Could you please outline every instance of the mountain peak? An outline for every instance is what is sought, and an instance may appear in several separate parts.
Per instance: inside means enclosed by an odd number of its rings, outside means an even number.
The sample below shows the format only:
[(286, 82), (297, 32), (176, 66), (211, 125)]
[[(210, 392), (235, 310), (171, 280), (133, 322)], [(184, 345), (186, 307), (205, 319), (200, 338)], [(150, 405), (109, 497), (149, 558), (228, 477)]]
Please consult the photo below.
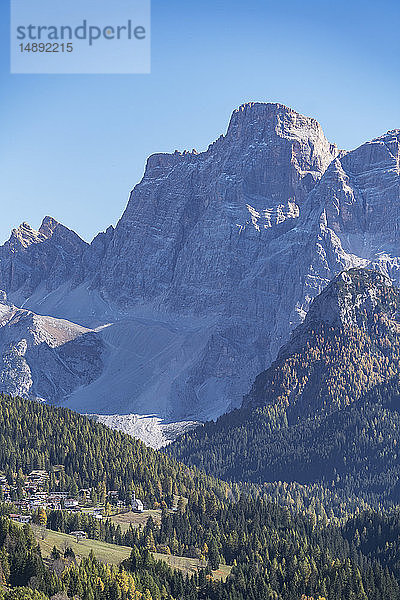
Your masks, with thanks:
[(210, 148), (218, 148), (222, 145), (225, 149), (234, 148), (242, 153), (252, 153), (261, 154), (270, 161), (276, 160), (280, 163), (286, 160), (297, 170), (300, 175), (310, 171), (315, 182), (321, 176), (333, 159), (340, 155), (340, 151), (335, 144), (331, 144), (325, 136), (321, 126), (316, 119), (302, 115), (293, 109), (279, 103), (250, 102), (242, 105), (232, 113), (226, 134)]
[(39, 229), (39, 233), (43, 234), (46, 238), (50, 238), (53, 234), (55, 230), (60, 224), (60, 223), (53, 218), (49, 216), (44, 216), (43, 220)]
[(384, 140), (388, 138), (391, 139), (396, 139), (400, 142), (400, 129), (391, 129), (393, 130), (389, 130), (384, 134), (373, 139), (372, 142), (382, 140)]
[(232, 117), (236, 116), (244, 119), (253, 118), (257, 115), (261, 115), (266, 119), (271, 118), (278, 114), (285, 115), (289, 115), (297, 117), (302, 117), (316, 124), (319, 124), (315, 119), (306, 117), (290, 107), (278, 102), (265, 102), (251, 101), (242, 104), (232, 112)]
[[(332, 160), (338, 156), (340, 152), (336, 145), (329, 143), (324, 134), (321, 126), (316, 119), (302, 115), (293, 109), (281, 103), (263, 102), (247, 102), (235, 109), (231, 116), (226, 133), (210, 144), (207, 151), (198, 153), (195, 149), (180, 151), (176, 150), (172, 153), (154, 153), (148, 159), (146, 167), (146, 174), (158, 179), (177, 166), (183, 163), (191, 163), (198, 164), (203, 159), (208, 159), (210, 152), (221, 157), (238, 150), (242, 152), (267, 152), (269, 148), (272, 155), (276, 154), (276, 146), (283, 146), (283, 152), (291, 156), (295, 164), (298, 160), (299, 155), (306, 155), (314, 164), (315, 172), (321, 175)], [(308, 170), (302, 163), (299, 170)]]
[(34, 244), (40, 243), (52, 237), (53, 233), (60, 224), (53, 218), (49, 216), (45, 216), (41, 224), (39, 230), (34, 229), (29, 223), (23, 222), (16, 228), (12, 230), (9, 243), (14, 244), (16, 243), (24, 248), (26, 248)]
[(260, 134), (269, 135), (274, 134), (280, 137), (298, 137), (302, 139), (310, 137), (310, 132), (315, 131), (317, 135), (326, 141), (321, 127), (317, 120), (313, 118), (305, 116), (293, 109), (283, 104), (279, 103), (247, 102), (243, 104), (233, 111), (230, 121), (226, 137), (241, 135), (245, 131), (256, 130)]
[(27, 222), (23, 222), (16, 228), (12, 230), (11, 235), (9, 241), (11, 243), (17, 243), (26, 248), (31, 245), (36, 243), (40, 243), (44, 238), (43, 234), (31, 227)]

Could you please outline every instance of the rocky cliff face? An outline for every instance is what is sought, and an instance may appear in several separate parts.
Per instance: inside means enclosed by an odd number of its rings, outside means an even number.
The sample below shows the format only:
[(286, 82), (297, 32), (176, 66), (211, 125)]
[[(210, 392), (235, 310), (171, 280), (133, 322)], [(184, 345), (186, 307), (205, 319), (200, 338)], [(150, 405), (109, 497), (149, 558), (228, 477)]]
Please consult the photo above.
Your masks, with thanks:
[(398, 288), (393, 286), (390, 278), (378, 271), (359, 269), (352, 269), (344, 271), (329, 284), (312, 303), (304, 321), (295, 331), (298, 338), (300, 332), (320, 323), (332, 328), (348, 327), (359, 328), (367, 332), (375, 322), (374, 316), (379, 313), (385, 313), (386, 318), (396, 323), (399, 318), (400, 296)]
[[(318, 122), (279, 104), (250, 103), (234, 111), (227, 132), (204, 152), (180, 152), (150, 156), (143, 179), (134, 189), (117, 227), (97, 236), (90, 246), (61, 225), (43, 224), (38, 233), (23, 225), (0, 250), (0, 283), (14, 303), (41, 313), (70, 319), (88, 327), (124, 319), (140, 352), (139, 364), (132, 356), (128, 387), (117, 393), (101, 411), (137, 412), (147, 406), (170, 418), (208, 418), (240, 404), (256, 374), (269, 365), (292, 330), (304, 317), (312, 300), (339, 271), (353, 267), (373, 265), (397, 280), (400, 255), (398, 231), (400, 131), (393, 131), (346, 154), (328, 143)], [(110, 355), (130, 356), (124, 335), (114, 335)], [(84, 410), (92, 390), (74, 392), (72, 406)]]
[(44, 399), (53, 402), (60, 402), (77, 387), (87, 385), (99, 376), (103, 368), (102, 357), (105, 348), (100, 338), (92, 331), (67, 321), (41, 316), (8, 303), (4, 293), (0, 305), (0, 385), (3, 392), (24, 397)]
[(73, 281), (76, 285), (82, 272), (81, 264), (85, 251), (89, 246), (79, 236), (50, 217), (45, 217), (38, 231), (34, 230), (29, 224), (23, 223), (16, 229), (12, 231), (10, 238), (0, 249), (0, 279), (2, 287), (17, 304), (22, 304), (35, 293), (41, 298), (63, 285), (68, 281)]
[(300, 220), (297, 233), (306, 241), (302, 255), (304, 266), (302, 291), (294, 310), (304, 319), (311, 301), (339, 271), (359, 267), (372, 267), (378, 269), (398, 283), (400, 279), (399, 270), (400, 245), (398, 241), (400, 181), (399, 174), (400, 130), (395, 130), (333, 160), (319, 182), (309, 194), (306, 207)]
[(153, 155), (149, 159), (143, 180), (132, 192), (128, 205), (118, 225), (102, 265), (100, 289), (111, 298), (127, 305), (137, 302), (152, 302), (164, 309), (191, 314), (232, 313), (240, 314), (248, 308), (250, 287), (241, 288), (247, 277), (247, 284), (253, 279), (268, 253), (265, 247), (295, 226), (308, 194), (338, 152), (337, 148), (328, 143), (318, 123), (281, 105), (271, 104), (248, 104), (234, 112), (226, 134), (202, 153), (191, 152)]

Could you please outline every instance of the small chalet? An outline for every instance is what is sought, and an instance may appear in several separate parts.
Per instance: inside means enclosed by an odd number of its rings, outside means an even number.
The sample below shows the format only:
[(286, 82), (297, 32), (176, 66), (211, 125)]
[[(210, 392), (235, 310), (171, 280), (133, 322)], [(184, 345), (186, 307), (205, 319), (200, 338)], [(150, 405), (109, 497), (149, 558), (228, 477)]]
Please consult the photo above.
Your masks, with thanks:
[(137, 498), (136, 497), (134, 493), (133, 495), (131, 507), (131, 508), (133, 512), (142, 513), (144, 509), (144, 506), (141, 500)]
[(32, 518), (31, 515), (30, 515), (10, 514), (10, 518), (13, 520), (23, 524), (27, 524), (30, 523)]
[(76, 531), (71, 531), (69, 535), (73, 536), (78, 540), (82, 539), (86, 539), (87, 535), (85, 531), (78, 530)]
[(79, 503), (78, 500), (70, 498), (69, 499), (65, 499), (64, 504), (65, 508), (68, 509), (72, 509), (78, 507)]

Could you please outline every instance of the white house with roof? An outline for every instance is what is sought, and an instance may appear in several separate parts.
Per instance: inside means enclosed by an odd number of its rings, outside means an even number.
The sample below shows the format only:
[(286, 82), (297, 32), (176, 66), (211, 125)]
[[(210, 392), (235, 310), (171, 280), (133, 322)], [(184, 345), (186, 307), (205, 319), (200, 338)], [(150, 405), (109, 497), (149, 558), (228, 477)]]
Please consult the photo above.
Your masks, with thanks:
[(69, 498), (64, 500), (64, 505), (66, 509), (70, 509), (78, 507), (79, 504), (78, 500), (71, 498)]
[(134, 492), (133, 494), (131, 506), (132, 511), (140, 513), (143, 512), (144, 508), (144, 506), (141, 500), (137, 498), (136, 497)]
[(87, 538), (87, 534), (86, 532), (81, 530), (76, 530), (78, 531), (71, 531), (69, 535), (73, 536), (76, 538), (77, 542), (82, 539), (86, 539)]

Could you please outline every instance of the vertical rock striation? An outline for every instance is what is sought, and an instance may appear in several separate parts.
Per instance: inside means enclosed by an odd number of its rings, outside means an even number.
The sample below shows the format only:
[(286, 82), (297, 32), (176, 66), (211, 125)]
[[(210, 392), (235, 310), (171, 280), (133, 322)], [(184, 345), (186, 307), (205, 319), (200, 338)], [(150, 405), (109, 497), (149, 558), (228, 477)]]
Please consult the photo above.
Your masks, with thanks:
[[(142, 181), (133, 189), (127, 207), (116, 227), (98, 235), (89, 246), (64, 226), (47, 217), (37, 233), (24, 223), (0, 249), (0, 284), (13, 302), (40, 313), (70, 319), (91, 328), (112, 321), (117, 325), (96, 333), (109, 350), (99, 387), (92, 383), (73, 392), (68, 404), (82, 411), (101, 394), (101, 412), (136, 412), (148, 409), (172, 419), (206, 419), (240, 404), (256, 374), (269, 365), (295, 326), (303, 319), (312, 300), (339, 271), (364, 265), (376, 268), (398, 281), (400, 256), (399, 223), (399, 166), (400, 130), (394, 130), (347, 154), (328, 142), (318, 122), (280, 104), (247, 103), (233, 112), (227, 131), (204, 152), (180, 152), (150, 155)], [(124, 375), (118, 374), (117, 364), (124, 364)]]

